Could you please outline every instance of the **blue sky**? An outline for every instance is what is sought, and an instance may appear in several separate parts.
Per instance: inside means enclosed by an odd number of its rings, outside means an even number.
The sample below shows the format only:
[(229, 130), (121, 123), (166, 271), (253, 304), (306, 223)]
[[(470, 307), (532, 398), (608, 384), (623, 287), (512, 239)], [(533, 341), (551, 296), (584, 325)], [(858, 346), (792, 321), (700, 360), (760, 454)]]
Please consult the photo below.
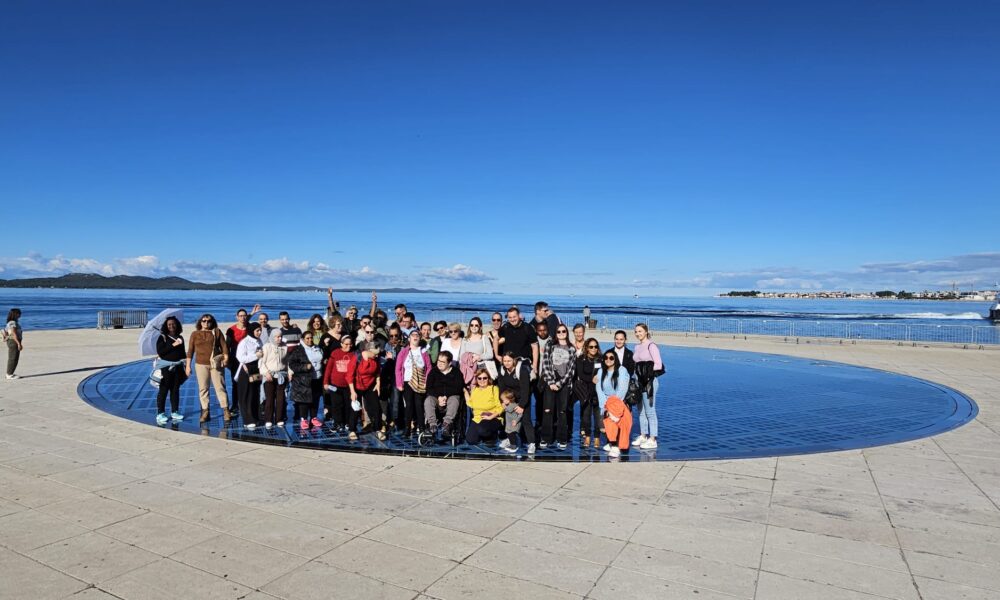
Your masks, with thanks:
[(0, 241), (0, 278), (83, 271), (182, 276), (196, 280), (358, 286), (400, 285), (471, 291), (701, 295), (732, 289), (870, 288), (988, 286), (1000, 277), (1000, 35), (1000, 4), (993, 2), (479, 2), (457, 1), (346, 2), (6, 1), (0, 27), (0, 192), (6, 226)]

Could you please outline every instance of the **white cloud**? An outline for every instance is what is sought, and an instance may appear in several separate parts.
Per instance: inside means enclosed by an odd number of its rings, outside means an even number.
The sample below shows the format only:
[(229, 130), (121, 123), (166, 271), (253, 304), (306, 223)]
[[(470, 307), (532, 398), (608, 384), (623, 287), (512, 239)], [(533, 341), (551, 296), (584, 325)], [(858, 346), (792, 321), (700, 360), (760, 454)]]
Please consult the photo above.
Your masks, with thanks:
[(483, 272), (466, 265), (461, 264), (457, 264), (449, 268), (433, 268), (423, 273), (422, 276), (431, 279), (447, 281), (471, 283), (491, 281), (496, 279)]

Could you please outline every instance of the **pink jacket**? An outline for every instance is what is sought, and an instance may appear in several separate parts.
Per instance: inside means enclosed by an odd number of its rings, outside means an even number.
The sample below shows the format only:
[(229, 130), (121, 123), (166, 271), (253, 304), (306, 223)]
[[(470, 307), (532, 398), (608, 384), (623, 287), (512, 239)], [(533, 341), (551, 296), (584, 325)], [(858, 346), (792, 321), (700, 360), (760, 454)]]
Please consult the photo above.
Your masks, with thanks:
[[(404, 381), (405, 366), (410, 359), (410, 347), (406, 346), (398, 354), (395, 364), (395, 381), (397, 388), (401, 388), (405, 382)], [(424, 352), (422, 354), (423, 359), (425, 376), (429, 375), (432, 367), (428, 353)]]

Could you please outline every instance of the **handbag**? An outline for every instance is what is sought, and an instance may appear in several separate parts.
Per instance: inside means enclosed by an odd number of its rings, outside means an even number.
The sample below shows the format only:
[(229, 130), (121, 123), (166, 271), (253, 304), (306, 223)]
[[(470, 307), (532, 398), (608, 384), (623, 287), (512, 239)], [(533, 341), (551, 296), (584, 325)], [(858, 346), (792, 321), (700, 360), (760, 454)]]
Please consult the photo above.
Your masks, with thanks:
[(408, 358), (411, 360), (412, 370), (411, 380), (408, 382), (412, 390), (419, 394), (424, 394), (426, 391), (426, 377), (425, 368), (421, 361), (420, 365), (414, 358), (414, 353), (410, 351)]
[(214, 330), (214, 340), (212, 354), (209, 361), (211, 368), (218, 370), (222, 370), (223, 366), (221, 348), (221, 335), (218, 329)]
[(633, 407), (638, 404), (642, 396), (642, 389), (638, 382), (635, 378), (630, 378), (628, 388), (625, 396), (624, 401), (628, 406)]

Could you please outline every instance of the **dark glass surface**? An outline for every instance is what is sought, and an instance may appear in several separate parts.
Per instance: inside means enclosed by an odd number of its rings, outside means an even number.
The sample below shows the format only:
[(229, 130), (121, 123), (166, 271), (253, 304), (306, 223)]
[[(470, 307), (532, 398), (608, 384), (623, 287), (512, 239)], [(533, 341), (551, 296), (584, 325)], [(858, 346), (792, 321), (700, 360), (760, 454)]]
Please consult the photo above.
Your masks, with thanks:
[[(661, 347), (668, 372), (661, 379), (655, 406), (659, 421), (659, 447), (655, 450), (631, 449), (622, 460), (683, 460), (778, 456), (862, 448), (921, 438), (956, 428), (974, 418), (979, 410), (971, 399), (948, 387), (898, 374), (838, 363), (756, 353), (689, 348)], [(422, 444), (392, 432), (384, 442), (367, 433), (355, 442), (326, 426), (303, 432), (290, 420), (281, 428), (246, 430), (239, 421), (224, 425), (212, 390), (212, 420), (203, 426), (198, 423), (200, 410), (196, 381), (193, 376), (181, 387), (183, 421), (164, 426), (183, 432), (285, 446), (436, 457), (525, 459), (527, 454), (508, 455), (492, 444)], [(154, 426), (156, 389), (147, 384), (153, 361), (145, 360), (107, 369), (85, 379), (77, 390), (84, 400), (109, 413)], [(538, 449), (534, 460), (606, 461), (608, 457), (599, 449), (580, 447), (577, 404), (572, 441), (567, 449)], [(640, 431), (636, 420), (632, 436)]]

